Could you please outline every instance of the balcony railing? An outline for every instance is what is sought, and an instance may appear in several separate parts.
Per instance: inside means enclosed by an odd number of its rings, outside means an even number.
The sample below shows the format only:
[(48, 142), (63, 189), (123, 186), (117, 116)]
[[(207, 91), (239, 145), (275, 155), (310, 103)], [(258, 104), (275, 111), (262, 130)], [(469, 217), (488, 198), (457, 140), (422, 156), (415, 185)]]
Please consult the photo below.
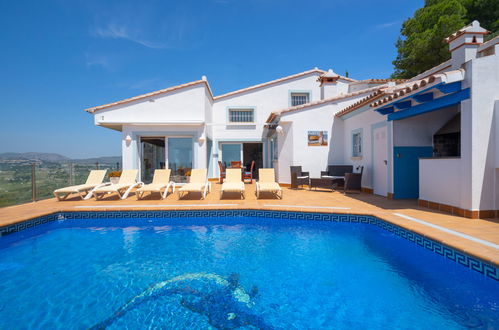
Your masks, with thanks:
[(53, 197), (53, 190), (67, 186), (83, 184), (86, 180), (90, 171), (94, 169), (107, 169), (107, 175), (112, 171), (121, 169), (120, 163), (95, 163), (91, 164), (73, 163), (55, 163), (31, 161), (12, 161), (0, 163), (0, 207), (24, 203), (51, 198)]

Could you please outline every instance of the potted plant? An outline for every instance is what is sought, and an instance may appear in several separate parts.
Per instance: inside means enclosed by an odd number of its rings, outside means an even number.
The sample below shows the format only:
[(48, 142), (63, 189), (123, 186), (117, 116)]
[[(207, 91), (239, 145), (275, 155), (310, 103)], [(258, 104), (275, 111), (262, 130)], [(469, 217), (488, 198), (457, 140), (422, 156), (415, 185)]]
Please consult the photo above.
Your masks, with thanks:
[(109, 173), (109, 177), (110, 181), (112, 184), (116, 184), (118, 183), (122, 172), (120, 171), (113, 171)]

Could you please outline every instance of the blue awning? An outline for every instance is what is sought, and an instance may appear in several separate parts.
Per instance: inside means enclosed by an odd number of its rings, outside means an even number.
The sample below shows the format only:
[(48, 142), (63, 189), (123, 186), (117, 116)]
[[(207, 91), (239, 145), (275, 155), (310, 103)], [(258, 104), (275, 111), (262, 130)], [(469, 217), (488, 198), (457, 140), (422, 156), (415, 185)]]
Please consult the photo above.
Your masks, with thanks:
[(407, 83), (402, 86), (396, 86), (390, 95), (370, 105), (376, 111), (383, 115), (387, 115), (387, 121), (398, 120), (456, 105), (470, 97), (470, 88), (462, 88), (462, 81), (464, 78), (464, 71), (463, 69), (440, 74), (434, 75), (429, 78)]

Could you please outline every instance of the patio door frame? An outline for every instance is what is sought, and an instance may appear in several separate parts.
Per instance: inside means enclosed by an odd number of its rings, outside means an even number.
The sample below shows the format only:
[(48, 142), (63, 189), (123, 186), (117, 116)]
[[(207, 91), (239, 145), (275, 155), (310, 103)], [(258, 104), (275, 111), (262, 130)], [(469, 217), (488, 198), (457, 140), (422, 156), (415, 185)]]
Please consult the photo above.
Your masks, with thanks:
[[(192, 148), (192, 168), (196, 168), (197, 160), (197, 153), (195, 147), (195, 142), (194, 135), (188, 134), (173, 134), (171, 135), (163, 133), (151, 132), (138, 133), (138, 137), (139, 147), (138, 149), (139, 153), (138, 157), (138, 161), (139, 181), (142, 181), (143, 152), (143, 146), (141, 142), (141, 138), (163, 138), (165, 142), (165, 169), (169, 169), (168, 159), (169, 161), (168, 154), (168, 138), (190, 138), (192, 142), (191, 144)], [(182, 185), (185, 183), (177, 183), (177, 185)]]

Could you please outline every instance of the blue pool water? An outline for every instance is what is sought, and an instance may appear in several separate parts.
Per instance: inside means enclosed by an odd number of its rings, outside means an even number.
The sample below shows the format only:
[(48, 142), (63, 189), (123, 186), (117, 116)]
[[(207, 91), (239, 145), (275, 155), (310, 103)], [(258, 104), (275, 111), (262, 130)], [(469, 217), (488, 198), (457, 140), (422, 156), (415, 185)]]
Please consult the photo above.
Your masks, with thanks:
[(238, 217), (232, 218), (123, 219), (111, 223), (106, 219), (54, 221), (0, 238), (0, 329), (42, 328), (46, 329), (123, 328), (227, 329), (234, 328), (316, 329), (323, 328), (346, 329), (446, 329), (477, 328), (491, 329), (499, 327), (499, 287), (498, 282), (373, 225), (367, 224)]

